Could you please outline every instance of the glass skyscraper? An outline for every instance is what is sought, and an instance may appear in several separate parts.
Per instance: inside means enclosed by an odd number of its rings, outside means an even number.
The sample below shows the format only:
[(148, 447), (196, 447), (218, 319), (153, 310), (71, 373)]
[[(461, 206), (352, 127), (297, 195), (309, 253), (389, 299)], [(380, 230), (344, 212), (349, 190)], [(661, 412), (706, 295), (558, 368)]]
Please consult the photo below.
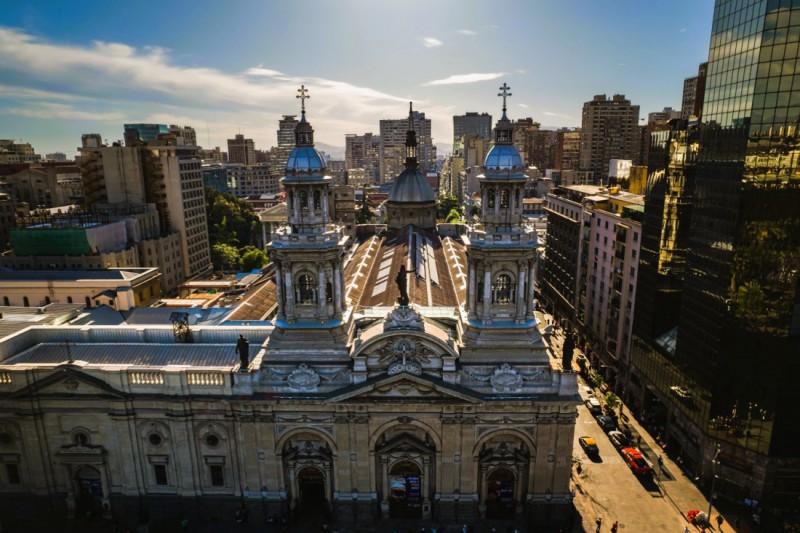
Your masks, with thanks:
[[(800, 491), (800, 413), (794, 400), (800, 368), (800, 145), (798, 130), (800, 117), (800, 0), (718, 0), (715, 5), (702, 124), (683, 124), (653, 137), (647, 203), (639, 284), (632, 350), (636, 380), (627, 392), (655, 425), (663, 428), (669, 448), (710, 484), (712, 475), (717, 475), (716, 492), (734, 499), (755, 498), (779, 507), (797, 503)], [(720, 449), (719, 464), (711, 465), (718, 445)]]

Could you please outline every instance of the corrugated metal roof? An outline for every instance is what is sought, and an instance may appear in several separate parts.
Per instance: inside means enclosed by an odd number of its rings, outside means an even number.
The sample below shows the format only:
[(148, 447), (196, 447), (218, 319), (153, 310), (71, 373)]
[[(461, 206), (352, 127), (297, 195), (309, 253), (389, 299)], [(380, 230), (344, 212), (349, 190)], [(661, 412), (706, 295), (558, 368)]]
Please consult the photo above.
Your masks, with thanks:
[[(98, 344), (75, 344), (70, 346), (71, 357), (77, 361), (84, 361), (92, 365), (126, 365), (156, 367), (170, 365), (178, 365), (200, 367), (231, 367), (240, 363), (233, 344), (148, 344), (144, 343), (126, 344), (96, 343)], [(44, 343), (33, 347), (3, 362), (4, 365), (28, 364), (58, 364), (68, 361), (67, 348), (63, 343)], [(251, 357), (258, 349), (258, 345), (251, 344)]]

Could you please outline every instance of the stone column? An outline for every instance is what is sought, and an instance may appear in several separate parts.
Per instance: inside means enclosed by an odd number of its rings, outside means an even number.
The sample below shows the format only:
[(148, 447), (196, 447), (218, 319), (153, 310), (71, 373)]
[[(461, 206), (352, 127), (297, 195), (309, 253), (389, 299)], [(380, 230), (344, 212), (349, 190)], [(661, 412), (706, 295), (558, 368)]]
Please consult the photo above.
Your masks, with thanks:
[(290, 498), (289, 507), (290, 511), (292, 511), (291, 515), (295, 509), (297, 504), (298, 494), (297, 482), (296, 467), (296, 463), (293, 461), (288, 463), (289, 477), (288, 484), (289, 494), (286, 496)]
[(285, 318), (284, 308), (285, 304), (283, 282), (284, 282), (282, 265), (280, 261), (275, 261), (276, 275), (276, 283), (278, 303), (278, 308), (277, 317), (279, 320)]
[(321, 192), (322, 199), (321, 200), (322, 212), (323, 218), (323, 222), (327, 222), (329, 219), (329, 205), (328, 201), (329, 197), (323, 189)]
[(102, 513), (104, 518), (111, 518), (110, 495), (110, 485), (107, 470), (107, 465), (104, 464), (95, 466), (100, 473), (102, 494), (101, 501), (103, 511)]
[(261, 223), (262, 233), (262, 248), (266, 247), (266, 245), (269, 241), (267, 239), (267, 225), (270, 223), (262, 221)]
[(525, 319), (526, 307), (526, 293), (527, 273), (525, 261), (518, 261), (518, 269), (516, 293), (516, 307), (515, 318), (519, 323)]
[(320, 321), (324, 321), (327, 317), (326, 308), (326, 274), (324, 264), (320, 263), (317, 265), (318, 285), (318, 312)]
[(530, 261), (529, 260), (528, 275), (528, 286), (526, 302), (527, 312), (527, 318), (532, 320), (535, 316), (533, 302), (535, 295), (535, 278), (536, 274), (535, 263), (536, 265), (535, 259)]
[(326, 486), (326, 490), (325, 499), (330, 507), (330, 511), (333, 511), (334, 491), (332, 464), (329, 462), (324, 462), (324, 471)]
[(525, 466), (517, 463), (515, 468), (516, 472), (516, 476), (514, 492), (515, 498), (514, 497), (515, 513), (518, 517), (522, 515), (525, 498), (524, 489), (525, 487), (524, 482)]
[(430, 488), (431, 482), (432, 482), (430, 472), (430, 457), (422, 457), (423, 465), (423, 469), (422, 488), (423, 492), (422, 497), (422, 511), (423, 509), (422, 518), (426, 520), (431, 518)]
[(68, 464), (63, 464), (66, 482), (67, 495), (65, 499), (67, 510), (68, 518), (75, 518), (76, 502), (75, 486), (76, 480), (73, 478), (71, 466)]
[(484, 275), (484, 285), (483, 289), (484, 295), (482, 319), (484, 321), (489, 321), (491, 305), (491, 289), (492, 291), (491, 283), (492, 281), (491, 264), (485, 261), (484, 266), (485, 270)]
[(289, 207), (294, 214), (295, 221), (300, 221), (300, 205), (299, 190), (295, 189), (292, 195), (293, 201), (293, 205)]
[(389, 517), (390, 509), (389, 499), (390, 491), (390, 487), (388, 469), (388, 457), (385, 456), (380, 457), (381, 468), (380, 473), (381, 477), (380, 484), (382, 488), (382, 494), (379, 500), (379, 503), (382, 516), (385, 518)]
[(478, 482), (480, 483), (479, 511), (481, 518), (486, 518), (486, 508), (487, 510), (486, 502), (488, 497), (487, 472), (487, 465), (480, 465), (478, 470), (479, 474)]
[(313, 189), (308, 190), (307, 199), (307, 207), (309, 212), (309, 216), (312, 217), (314, 216), (314, 202), (313, 193), (314, 193)]
[(294, 303), (294, 290), (292, 280), (291, 264), (286, 260), (283, 265), (284, 267), (284, 278), (285, 300), (286, 303), (285, 308), (286, 321), (293, 322), (295, 318)]
[(338, 266), (334, 266), (334, 313), (336, 318), (342, 317), (343, 301), (344, 296), (343, 292), (341, 274), (341, 270)]
[(474, 261), (469, 262), (468, 279), (468, 290), (469, 294), (468, 311), (469, 318), (476, 318), (477, 309), (476, 306), (476, 291), (477, 287), (476, 276), (476, 266)]
[(498, 187), (495, 191), (494, 200), (494, 214), (495, 218), (494, 219), (495, 223), (496, 223), (499, 217), (500, 205), (500, 197), (501, 193), (499, 188)]

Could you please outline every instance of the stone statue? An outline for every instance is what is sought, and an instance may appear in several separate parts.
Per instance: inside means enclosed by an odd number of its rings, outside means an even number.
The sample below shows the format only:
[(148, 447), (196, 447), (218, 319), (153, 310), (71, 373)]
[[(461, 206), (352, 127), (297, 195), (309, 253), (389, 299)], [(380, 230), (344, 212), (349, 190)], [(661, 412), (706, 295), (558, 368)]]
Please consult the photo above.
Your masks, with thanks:
[(572, 369), (572, 362), (575, 345), (572, 332), (570, 328), (566, 328), (565, 337), (562, 347), (562, 357), (563, 369), (571, 371)]
[(398, 302), (401, 306), (408, 306), (409, 302), (408, 292), (407, 287), (407, 274), (416, 272), (416, 269), (411, 271), (407, 271), (405, 265), (401, 265), (395, 280), (399, 291), (400, 295)]
[(240, 335), (238, 340), (236, 344), (236, 353), (239, 355), (241, 364), (240, 365), (240, 371), (244, 372), (248, 372), (249, 360), (249, 341), (243, 336), (245, 335)]

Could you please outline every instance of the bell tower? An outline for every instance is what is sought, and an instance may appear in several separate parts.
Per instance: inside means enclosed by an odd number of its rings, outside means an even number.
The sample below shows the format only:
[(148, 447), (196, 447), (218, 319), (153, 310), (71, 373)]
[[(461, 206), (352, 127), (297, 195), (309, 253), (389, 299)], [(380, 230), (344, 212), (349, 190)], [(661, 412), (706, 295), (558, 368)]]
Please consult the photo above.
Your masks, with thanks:
[(497, 347), (505, 347), (504, 354), (516, 354), (527, 357), (537, 350), (547, 357), (538, 329), (535, 315), (534, 288), (537, 240), (535, 230), (524, 222), (522, 214), (522, 201), (526, 180), (523, 161), (512, 141), (513, 125), (506, 115), (506, 100), (511, 94), (505, 83), (498, 94), (503, 100), (503, 113), (495, 128), (494, 143), (484, 162), (484, 173), (478, 177), (481, 195), (481, 216), (479, 222), (468, 226), (466, 238), (468, 266), (467, 299), (464, 327), (464, 354), (469, 358), (470, 353), (491, 358), (502, 351)]
[(296, 145), (287, 161), (285, 177), (281, 180), (286, 192), (288, 223), (273, 233), (268, 249), (276, 270), (275, 279), (278, 297), (278, 308), (275, 324), (282, 334), (271, 336), (270, 345), (273, 349), (301, 350), (308, 340), (324, 341), (330, 346), (330, 334), (338, 338), (344, 335), (345, 302), (344, 295), (343, 261), (347, 239), (342, 227), (331, 223), (329, 212), (329, 189), (332, 178), (324, 174), (325, 165), (321, 156), (314, 146), (313, 129), (306, 119), (305, 101), (310, 97), (306, 88), (302, 85), (296, 97), (301, 100), (301, 119), (295, 129)]

